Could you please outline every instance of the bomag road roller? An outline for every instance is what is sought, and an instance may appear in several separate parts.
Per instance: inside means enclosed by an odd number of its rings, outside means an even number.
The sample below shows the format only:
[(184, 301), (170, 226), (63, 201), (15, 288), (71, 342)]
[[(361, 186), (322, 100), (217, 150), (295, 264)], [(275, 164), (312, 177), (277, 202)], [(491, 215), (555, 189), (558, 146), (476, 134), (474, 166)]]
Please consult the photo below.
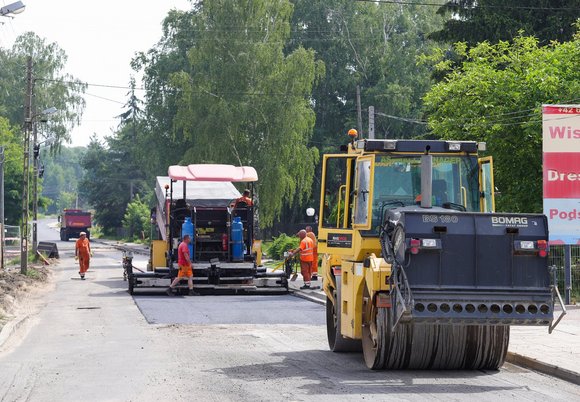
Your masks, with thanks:
[(548, 265), (548, 222), (544, 215), (495, 213), (492, 157), (478, 158), (478, 151), (486, 149), (484, 143), (452, 141), (354, 139), (341, 153), (324, 155), (319, 227), (319, 253), (323, 254), (329, 347), (334, 352), (362, 351), (366, 365), (372, 369), (497, 369), (503, 364), (508, 348), (510, 325), (555, 326), (561, 317), (554, 322), (554, 303), (560, 298)]

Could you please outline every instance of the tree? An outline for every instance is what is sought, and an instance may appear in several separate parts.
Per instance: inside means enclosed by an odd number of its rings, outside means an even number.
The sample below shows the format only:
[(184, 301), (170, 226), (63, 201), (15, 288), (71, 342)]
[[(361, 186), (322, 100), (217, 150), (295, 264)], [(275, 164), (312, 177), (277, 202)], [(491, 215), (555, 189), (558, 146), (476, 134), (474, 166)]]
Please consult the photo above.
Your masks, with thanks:
[(22, 207), (22, 199), (21, 195), (23, 172), (22, 159), (23, 155), (20, 137), (20, 133), (16, 128), (12, 127), (7, 119), (0, 116), (0, 143), (4, 148), (4, 173), (5, 201), (4, 212), (7, 224), (15, 225), (20, 222)]
[(57, 107), (58, 113), (52, 114), (48, 122), (48, 131), (55, 137), (57, 146), (63, 141), (70, 141), (70, 131), (79, 121), (83, 111), (85, 103), (81, 95), (87, 86), (68, 74), (63, 73), (67, 58), (66, 53), (55, 43), (50, 43), (31, 32), (18, 36), (11, 50), (0, 49), (0, 113), (8, 118), (12, 125), (21, 125), (24, 120), (23, 96), (26, 90), (26, 59), (31, 55), (33, 62), (34, 94), (34, 108), (33, 113), (37, 113), (48, 107)]
[(198, 12), (196, 5), (192, 10), (187, 12), (175, 10), (169, 12), (162, 24), (163, 34), (159, 42), (146, 53), (141, 52), (133, 59), (131, 65), (137, 71), (143, 71), (143, 84), (145, 88), (145, 103), (143, 119), (139, 120), (140, 128), (140, 134), (136, 140), (136, 149), (147, 150), (146, 158), (142, 159), (137, 153), (137, 159), (148, 161), (140, 167), (151, 181), (157, 175), (165, 174), (169, 165), (178, 164), (183, 155), (183, 151), (191, 145), (174, 125), (174, 121), (177, 110), (178, 98), (177, 91), (170, 81), (171, 75), (180, 71), (191, 72), (187, 54), (189, 50), (194, 44), (196, 35), (194, 29), (194, 17)]
[(103, 228), (106, 233), (113, 234), (116, 228), (121, 227), (127, 205), (135, 195), (140, 194), (145, 196), (151, 192), (149, 183), (143, 181), (139, 169), (135, 167), (130, 152), (130, 148), (125, 141), (130, 141), (125, 134), (122, 130), (117, 136), (107, 138), (104, 143), (93, 137), (81, 162), (82, 167), (86, 170), (79, 190), (85, 195), (87, 200), (95, 209), (95, 219)]
[(526, 35), (537, 36), (541, 45), (546, 45), (555, 40), (562, 42), (572, 40), (575, 33), (574, 24), (579, 16), (580, 0), (520, 0), (516, 2), (507, 2), (503, 0), (450, 0), (437, 10), (439, 14), (448, 16), (445, 26), (440, 30), (430, 35), (432, 39), (442, 42), (465, 42), (470, 46), (474, 46), (480, 42), (486, 41), (496, 43), (502, 40), (514, 40), (522, 30)]
[(42, 189), (41, 194), (45, 197), (51, 200), (50, 204), (46, 212), (51, 213), (57, 213), (61, 211), (65, 208), (72, 208), (78, 204), (82, 209), (85, 203), (85, 196), (81, 191), (79, 194), (79, 183), (81, 180), (84, 172), (80, 163), (86, 151), (86, 147), (61, 147), (58, 153), (50, 153), (47, 151), (42, 151), (40, 164), (44, 167), (44, 173), (42, 181)]
[(198, 11), (192, 16), (194, 31), (193, 44), (188, 52), (188, 71), (178, 71), (170, 75), (170, 82), (177, 93), (176, 113), (173, 119), (174, 133), (187, 148), (181, 159), (181, 163), (228, 163), (254, 166), (260, 174), (259, 191), (261, 222), (267, 226), (277, 217), (284, 203), (290, 203), (302, 200), (311, 193), (314, 165), (318, 159), (317, 149), (306, 146), (312, 134), (314, 119), (310, 97), (312, 86), (322, 73), (323, 65), (315, 61), (314, 52), (299, 48), (286, 55), (282, 51), (289, 36), (292, 5), (287, 1), (259, 0), (201, 2)]
[(150, 210), (147, 204), (142, 202), (138, 194), (127, 206), (123, 220), (123, 226), (128, 232), (128, 236), (132, 239), (136, 236), (141, 237), (142, 233), (145, 237), (149, 237), (151, 228), (150, 215)]
[(440, 62), (435, 68), (450, 71), (446, 79), (432, 88), (424, 98), (430, 127), (434, 134), (444, 139), (486, 141), (489, 152), (494, 155), (496, 184), (501, 193), (497, 203), (498, 210), (520, 212), (540, 212), (542, 208), (542, 143), (541, 104), (577, 102), (580, 89), (580, 71), (577, 67), (580, 60), (580, 35), (576, 34), (573, 41), (560, 44), (556, 42), (542, 48), (536, 38), (521, 36), (514, 39), (513, 44), (502, 42), (494, 45), (484, 42), (471, 49), (464, 43), (457, 44), (454, 49), (465, 61), (460, 65), (454, 67), (440, 54)]

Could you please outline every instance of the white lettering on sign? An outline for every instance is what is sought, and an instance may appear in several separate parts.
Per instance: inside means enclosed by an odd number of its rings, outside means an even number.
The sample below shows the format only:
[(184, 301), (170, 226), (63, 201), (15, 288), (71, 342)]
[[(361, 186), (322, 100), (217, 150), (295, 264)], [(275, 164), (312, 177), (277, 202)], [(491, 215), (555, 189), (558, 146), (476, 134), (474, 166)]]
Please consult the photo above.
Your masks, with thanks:
[(574, 129), (570, 126), (561, 126), (557, 127), (553, 126), (549, 128), (550, 135), (552, 139), (580, 139), (580, 129)]
[(528, 227), (528, 221), (527, 217), (518, 217), (496, 216), (492, 216), (491, 221), (493, 226), (507, 226)]
[(548, 169), (548, 181), (580, 181), (580, 173), (566, 172), (558, 172), (560, 171), (554, 169), (550, 169), (549, 171)]

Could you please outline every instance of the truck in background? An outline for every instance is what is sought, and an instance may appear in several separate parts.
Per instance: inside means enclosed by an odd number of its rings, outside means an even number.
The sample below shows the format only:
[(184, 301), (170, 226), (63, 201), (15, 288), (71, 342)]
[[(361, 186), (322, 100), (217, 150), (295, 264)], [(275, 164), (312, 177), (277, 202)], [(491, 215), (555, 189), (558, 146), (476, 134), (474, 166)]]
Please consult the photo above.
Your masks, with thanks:
[(91, 218), (91, 213), (89, 212), (78, 209), (64, 209), (62, 215), (59, 216), (60, 230), (60, 241), (67, 241), (71, 238), (78, 238), (81, 232), (86, 232), (87, 238), (90, 238)]

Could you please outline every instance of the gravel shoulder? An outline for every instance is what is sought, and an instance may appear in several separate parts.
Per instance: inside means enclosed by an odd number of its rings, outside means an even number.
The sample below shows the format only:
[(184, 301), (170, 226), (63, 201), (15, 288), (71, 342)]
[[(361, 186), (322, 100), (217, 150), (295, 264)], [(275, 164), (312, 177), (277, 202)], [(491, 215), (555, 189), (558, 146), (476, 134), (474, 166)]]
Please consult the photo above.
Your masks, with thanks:
[(23, 302), (29, 298), (37, 296), (38, 293), (47, 290), (50, 286), (52, 277), (50, 268), (40, 265), (34, 264), (29, 266), (27, 275), (21, 274), (19, 268), (13, 267), (3, 271), (0, 270), (0, 331), (11, 321), (20, 318), (23, 308)]

